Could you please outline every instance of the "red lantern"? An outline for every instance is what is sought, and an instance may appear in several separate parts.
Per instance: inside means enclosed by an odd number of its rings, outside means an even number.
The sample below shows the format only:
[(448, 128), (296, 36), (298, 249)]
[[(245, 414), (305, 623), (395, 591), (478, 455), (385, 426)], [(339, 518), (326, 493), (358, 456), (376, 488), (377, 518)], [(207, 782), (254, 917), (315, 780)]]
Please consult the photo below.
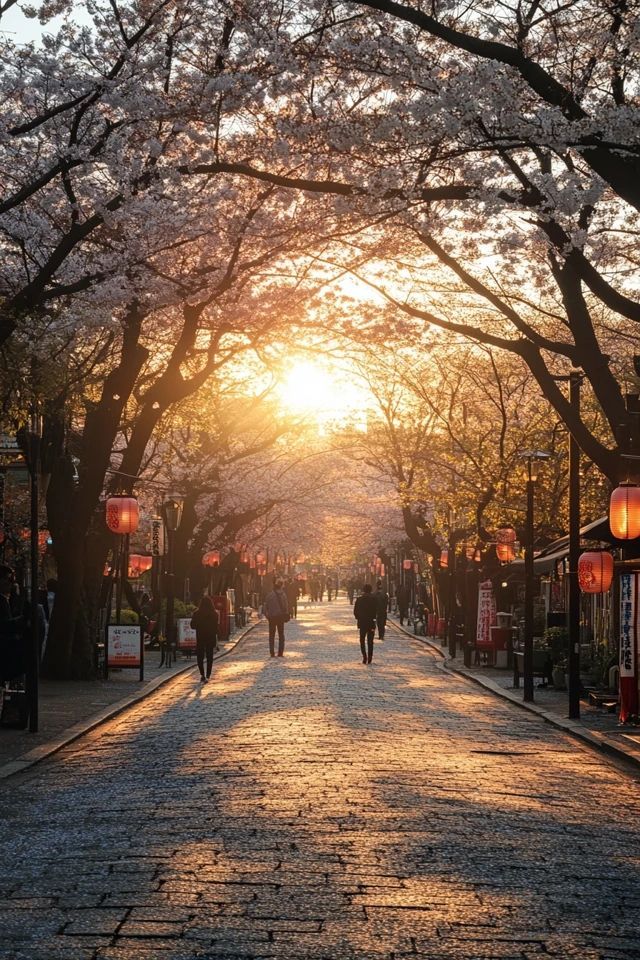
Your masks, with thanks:
[(380, 564), (379, 575), (382, 577), (386, 576), (385, 575), (385, 567), (384, 563), (382, 563)]
[(640, 536), (640, 487), (629, 484), (624, 484), (619, 486), (612, 492), (610, 501), (609, 520), (611, 531), (614, 537), (618, 539), (634, 539)]
[(141, 566), (142, 556), (135, 554), (131, 554), (129, 557), (128, 578), (135, 579), (142, 573)]
[(208, 553), (209, 559), (209, 565), (213, 567), (218, 567), (220, 563), (220, 551), (216, 549)]
[(607, 551), (590, 551), (580, 555), (578, 562), (578, 578), (581, 591), (588, 594), (602, 593), (608, 591), (612, 583), (614, 571), (614, 563), (613, 556)]
[(477, 547), (473, 556), (474, 562), (479, 563), (482, 561), (482, 553), (481, 548)]
[(441, 550), (440, 559), (440, 568), (448, 568), (448, 549), (444, 548), (446, 549)]
[(410, 570), (412, 567), (412, 561), (409, 559), (404, 559), (403, 562), (403, 569), (406, 570)]
[(115, 496), (109, 498), (106, 503), (106, 523), (108, 528), (113, 532), (119, 534), (128, 534), (135, 533), (138, 528), (139, 520), (139, 506), (136, 498), (128, 496)]
[(515, 548), (513, 542), (498, 542), (496, 545), (496, 550), (497, 556), (500, 562), (505, 563), (512, 562), (515, 558)]
[(516, 530), (512, 527), (505, 527), (497, 530), (496, 539), (498, 544), (514, 544), (516, 540)]

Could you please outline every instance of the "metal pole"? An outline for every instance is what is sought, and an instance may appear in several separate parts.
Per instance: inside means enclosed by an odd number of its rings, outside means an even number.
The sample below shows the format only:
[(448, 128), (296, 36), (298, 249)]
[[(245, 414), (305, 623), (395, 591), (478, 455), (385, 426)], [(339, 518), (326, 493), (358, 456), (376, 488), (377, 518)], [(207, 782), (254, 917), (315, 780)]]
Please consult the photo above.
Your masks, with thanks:
[(168, 655), (173, 651), (174, 633), (174, 591), (175, 587), (174, 582), (174, 531), (168, 528), (167, 533), (168, 546), (167, 555), (166, 594), (167, 598), (166, 613), (166, 636)]
[(448, 636), (448, 650), (450, 658), (455, 658), (456, 654), (456, 584), (455, 580), (456, 574), (456, 565), (455, 540), (449, 543), (448, 559), (449, 569), (449, 613)]
[(523, 675), (524, 691), (523, 698), (525, 702), (533, 702), (534, 698), (533, 675), (533, 601), (534, 579), (533, 550), (533, 519), (534, 497), (534, 483), (532, 473), (532, 461), (528, 458), (527, 463), (528, 472), (526, 485), (527, 503), (525, 541), (525, 622)]
[(26, 687), (29, 716), (29, 732), (38, 732), (38, 689), (40, 652), (39, 635), (38, 610), (38, 481), (40, 437), (32, 431), (29, 436), (30, 448), (30, 581), (30, 648), (28, 658), (26, 678)]
[[(569, 687), (569, 719), (580, 719), (580, 593), (578, 577), (578, 563), (580, 547), (580, 448), (571, 433), (569, 439), (569, 602), (568, 625), (569, 640), (568, 661)], [(571, 406), (576, 416), (580, 416), (580, 393), (581, 377), (578, 372), (571, 372), (569, 379), (569, 397)]]

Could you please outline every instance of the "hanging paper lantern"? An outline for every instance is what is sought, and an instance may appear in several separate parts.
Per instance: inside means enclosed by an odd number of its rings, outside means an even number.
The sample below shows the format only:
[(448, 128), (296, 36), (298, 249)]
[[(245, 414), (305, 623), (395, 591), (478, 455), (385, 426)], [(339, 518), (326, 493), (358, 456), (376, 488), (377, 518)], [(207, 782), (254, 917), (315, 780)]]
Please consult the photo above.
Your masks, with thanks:
[(441, 550), (440, 559), (440, 568), (448, 568), (448, 555), (449, 551), (446, 547), (445, 549)]
[(497, 556), (500, 562), (505, 563), (512, 562), (515, 558), (515, 548), (513, 542), (498, 542), (496, 545), (496, 550)]
[(614, 571), (614, 563), (613, 556), (608, 551), (590, 551), (580, 555), (578, 562), (578, 579), (581, 592), (592, 594), (601, 593), (608, 591), (612, 583)]
[(384, 563), (381, 563), (379, 571), (379, 575), (382, 577), (386, 576), (385, 575), (385, 567)]
[(113, 532), (119, 534), (128, 534), (135, 533), (138, 528), (139, 520), (139, 506), (136, 498), (128, 496), (115, 496), (109, 498), (106, 503), (106, 523), (108, 528)]
[(412, 561), (409, 559), (404, 559), (403, 562), (403, 569), (406, 570), (410, 570), (412, 567)]
[(480, 548), (476, 546), (475, 552), (473, 558), (474, 562), (478, 563), (482, 562), (482, 552)]
[(616, 539), (634, 539), (640, 536), (640, 487), (629, 484), (622, 484), (612, 492), (610, 500), (609, 521), (612, 534)]
[(513, 527), (504, 527), (497, 530), (496, 537), (497, 543), (502, 544), (514, 544), (517, 536), (516, 531)]

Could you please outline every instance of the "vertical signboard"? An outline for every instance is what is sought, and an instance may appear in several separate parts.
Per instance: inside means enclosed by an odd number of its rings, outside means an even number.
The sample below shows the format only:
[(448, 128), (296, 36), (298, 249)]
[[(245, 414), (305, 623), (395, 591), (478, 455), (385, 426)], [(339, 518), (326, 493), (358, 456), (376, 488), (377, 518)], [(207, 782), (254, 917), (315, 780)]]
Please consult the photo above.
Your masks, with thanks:
[(154, 557), (160, 557), (165, 555), (165, 545), (164, 524), (161, 518), (152, 518), (151, 541), (151, 555)]
[(492, 582), (489, 580), (479, 583), (479, 590), (476, 639), (476, 644), (480, 646), (491, 646), (491, 627), (496, 625), (496, 604), (493, 589)]
[(622, 573), (620, 580), (620, 721), (625, 722), (630, 718), (638, 715), (638, 588), (639, 573)]

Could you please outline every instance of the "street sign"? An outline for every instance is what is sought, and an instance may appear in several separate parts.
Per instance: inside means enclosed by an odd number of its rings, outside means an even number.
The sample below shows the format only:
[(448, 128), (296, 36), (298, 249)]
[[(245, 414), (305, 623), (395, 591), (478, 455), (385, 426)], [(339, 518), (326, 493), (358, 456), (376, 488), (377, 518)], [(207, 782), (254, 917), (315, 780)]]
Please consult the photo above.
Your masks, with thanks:
[(160, 557), (165, 555), (165, 548), (164, 525), (162, 519), (158, 518), (152, 518), (151, 545), (151, 555), (155, 557)]
[(0, 453), (7, 453), (14, 454), (22, 452), (16, 438), (5, 434), (0, 434)]

